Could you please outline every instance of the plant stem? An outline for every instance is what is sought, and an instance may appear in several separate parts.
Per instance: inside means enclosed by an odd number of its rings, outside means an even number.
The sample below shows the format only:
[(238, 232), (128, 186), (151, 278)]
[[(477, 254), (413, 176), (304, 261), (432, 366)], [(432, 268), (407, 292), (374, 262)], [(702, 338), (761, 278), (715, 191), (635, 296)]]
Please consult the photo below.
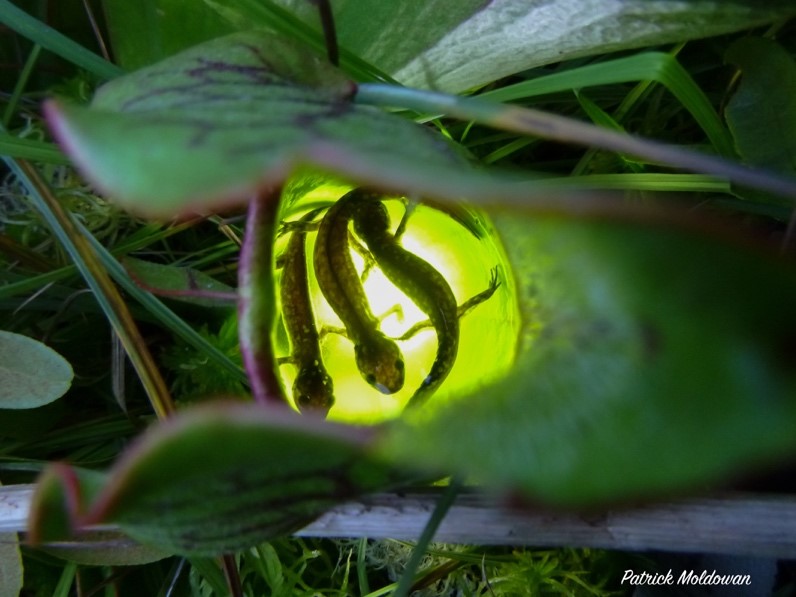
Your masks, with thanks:
[(249, 377), (255, 402), (266, 405), (276, 402), (284, 402), (280, 384), (277, 377), (271, 339), (271, 333), (276, 315), (273, 270), (274, 257), (273, 250), (279, 203), (280, 187), (258, 195), (249, 202), (248, 215), (239, 264), (239, 302), (238, 306), (240, 347), (244, 365)]
[(673, 146), (601, 128), (593, 125), (537, 110), (441, 93), (374, 83), (364, 83), (359, 86), (355, 101), (364, 104), (404, 108), (422, 113), (443, 114), (465, 121), (471, 121), (503, 130), (572, 144), (599, 148), (690, 171), (711, 174), (723, 177), (739, 185), (759, 189), (796, 201), (796, 180), (766, 171), (750, 168), (715, 157)]

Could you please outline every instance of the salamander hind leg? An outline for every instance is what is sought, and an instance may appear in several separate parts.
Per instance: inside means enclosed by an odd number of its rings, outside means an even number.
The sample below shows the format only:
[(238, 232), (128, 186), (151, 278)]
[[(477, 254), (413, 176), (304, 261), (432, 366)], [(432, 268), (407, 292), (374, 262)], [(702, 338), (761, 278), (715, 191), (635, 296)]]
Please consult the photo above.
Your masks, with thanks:
[(457, 310), (457, 313), (460, 318), (467, 314), (468, 312), (481, 303), (491, 298), (500, 285), (500, 266), (496, 266), (491, 269), (489, 286), (483, 291), (475, 295), (460, 305)]
[[(474, 308), (492, 297), (501, 284), (500, 279), (500, 265), (491, 269), (489, 286), (484, 290), (469, 299), (457, 307), (457, 317), (460, 319), (466, 315)], [(417, 323), (410, 328), (402, 335), (394, 339), (400, 341), (404, 341), (413, 337), (422, 330), (433, 327), (432, 322), (428, 319)]]

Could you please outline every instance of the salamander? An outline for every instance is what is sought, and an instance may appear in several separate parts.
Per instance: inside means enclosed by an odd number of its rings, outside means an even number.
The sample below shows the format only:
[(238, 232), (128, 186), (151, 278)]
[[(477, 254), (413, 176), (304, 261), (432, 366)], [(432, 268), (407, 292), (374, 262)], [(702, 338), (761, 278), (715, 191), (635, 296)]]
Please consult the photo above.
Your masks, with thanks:
[(347, 335), (354, 345), (355, 359), (360, 374), (370, 385), (385, 394), (395, 393), (403, 387), (405, 369), (403, 355), (395, 342), (384, 335), (379, 329), (380, 323), (372, 312), (359, 276), (350, 255), (349, 244), (349, 224), (359, 204), (348, 199), (361, 191), (353, 190), (330, 207), (324, 217), (318, 230), (313, 257), (315, 273), (320, 288), (325, 298), (345, 326)]
[[(300, 227), (294, 227), (283, 257), (282, 274), (280, 288), (283, 318), (292, 354), (287, 360), (296, 366), (297, 374), (292, 387), (294, 401), (300, 410), (320, 411), (327, 413), (334, 403), (333, 382), (325, 368), (322, 360), (319, 334), (316, 327), (310, 295), (306, 257), (306, 231)], [(312, 210), (301, 219), (300, 223), (310, 222), (321, 210)]]
[(412, 407), (422, 403), (441, 385), (451, 371), (457, 355), (459, 340), (459, 318), (457, 301), (446, 279), (429, 263), (402, 247), (391, 232), (389, 216), (381, 196), (361, 189), (356, 189), (339, 200), (352, 215), (355, 232), (363, 240), (386, 277), (403, 292), (429, 317), (437, 336), (437, 350), (435, 359), (427, 375), (408, 403)]

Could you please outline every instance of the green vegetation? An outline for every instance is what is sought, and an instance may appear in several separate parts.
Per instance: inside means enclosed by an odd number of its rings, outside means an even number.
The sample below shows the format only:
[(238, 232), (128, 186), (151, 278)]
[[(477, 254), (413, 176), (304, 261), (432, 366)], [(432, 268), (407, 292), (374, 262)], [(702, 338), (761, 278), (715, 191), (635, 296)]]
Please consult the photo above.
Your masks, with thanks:
[[(741, 1), (715, 20), (697, 0), (683, 15), (649, 14), (650, 21), (682, 23), (665, 37), (613, 39), (613, 54), (575, 30), (570, 54), (491, 74), (467, 28), (496, 26), (471, 1), (427, 16), (426, 46), (402, 45), (415, 18), (374, 5), (370, 30), (352, 1), (336, 4), (343, 73), (332, 72), (323, 60), (309, 68), (304, 48), (324, 49), (312, 2), (147, 0), (134, 12), (127, 0), (18, 7), (0, 0), (0, 54), (8, 67), (0, 72), (0, 151), (7, 166), (0, 190), (0, 354), (23, 350), (32, 373), (14, 364), (0, 379), (0, 480), (3, 486), (35, 482), (44, 469), (34, 531), (58, 541), (75, 520), (119, 523), (130, 535), (180, 555), (101, 547), (83, 552), (21, 546), (25, 596), (114, 595), (387, 595), (412, 588), (419, 595), (619, 595), (622, 569), (656, 569), (640, 555), (585, 549), (455, 546), (422, 542), (420, 552), (399, 541), (324, 540), (284, 537), (341, 500), (401, 485), (417, 473), (470, 475), (500, 491), (517, 491), (555, 504), (589, 507), (725, 484), (733, 476), (796, 453), (793, 359), (796, 166), (796, 27), (787, 1), (761, 10)], [(266, 176), (301, 163), (286, 187), (287, 220), (317, 199), (311, 189), (379, 184), (395, 196), (435, 196), (434, 212), (466, 248), (453, 272), (470, 260), (487, 272), (465, 272), (460, 302), (483, 289), (494, 264), (506, 269), (498, 297), (481, 316), (503, 332), (466, 337), (458, 358), (478, 374), (451, 373), (449, 389), (423, 413), (369, 432), (288, 417), (250, 417), (236, 406), (155, 431), (144, 446), (132, 442), (161, 418), (222, 396), (244, 404), (260, 379), (243, 365), (256, 343), (230, 300), (250, 264), (239, 260), (246, 226), (245, 201)], [(178, 88), (175, 105), (126, 111), (132, 98), (162, 89), (190, 70), (125, 80), (122, 75), (229, 32), (265, 25), (292, 41), (248, 36), (276, 54), (275, 78), (251, 85), (259, 102), (230, 101), (218, 109), (182, 107), (195, 96)], [(14, 572), (0, 576), (0, 594), (15, 595), (21, 572), (8, 534), (0, 556)], [(194, 134), (181, 117), (219, 137), (191, 154), (181, 151)], [(272, 541), (246, 527), (242, 512), (256, 502), (275, 505), (253, 517)], [(514, 37), (507, 35), (493, 62), (526, 55)], [(193, 51), (198, 61), (231, 48), (222, 41)], [(433, 45), (449, 34), (461, 44), (447, 55)], [(495, 354), (496, 373), (483, 370), (479, 349)], [(260, 301), (272, 290), (267, 279), (247, 289)], [(180, 510), (181, 501), (202, 490), (202, 502)], [(285, 351), (284, 330), (277, 324), (272, 344)], [(466, 194), (473, 209), (460, 216), (456, 201)], [(113, 82), (91, 108), (86, 103), (107, 80)], [(324, 118), (334, 105), (321, 133), (303, 124)], [(422, 210), (415, 221), (444, 228)], [(571, 119), (504, 107), (501, 101)], [(228, 59), (246, 73), (246, 53)], [(213, 548), (230, 545), (236, 550), (221, 558)], [(362, 84), (354, 99), (346, 75)], [(214, 512), (213, 526), (194, 522)], [(668, 145), (646, 144), (625, 132)], [(74, 512), (63, 497), (76, 493)]]

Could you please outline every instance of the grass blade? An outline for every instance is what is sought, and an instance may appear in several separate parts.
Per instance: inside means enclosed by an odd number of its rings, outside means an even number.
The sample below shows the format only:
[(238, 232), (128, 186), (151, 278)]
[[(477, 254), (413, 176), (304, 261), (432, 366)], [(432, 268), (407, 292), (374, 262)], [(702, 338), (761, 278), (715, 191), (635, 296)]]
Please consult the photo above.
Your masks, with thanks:
[(2, 121), (4, 127), (8, 127), (10, 120), (15, 112), (20, 98), (35, 65), (41, 50), (41, 46), (35, 43), (28, 57), (18, 79), (5, 110)]
[(0, 154), (5, 156), (53, 164), (66, 165), (71, 163), (62, 152), (54, 144), (36, 140), (20, 138), (9, 134), (0, 132)]
[(432, 539), (438, 528), (462, 487), (461, 481), (454, 478), (439, 499), (415, 547), (394, 593), (392, 597), (407, 597), (411, 591), (417, 569)]
[(114, 330), (121, 340), (129, 357), (139, 376), (156, 414), (162, 419), (172, 412), (174, 408), (168, 389), (124, 301), (84, 237), (79, 232), (70, 214), (66, 212), (34, 168), (28, 162), (4, 158), (7, 164), (29, 191), (32, 202), (50, 227), (75, 264), (99, 303)]
[(112, 79), (122, 74), (123, 70), (86, 49), (16, 6), (9, 0), (0, 0), (0, 21), (13, 30), (44, 48), (105, 80)]
[(718, 154), (727, 157), (736, 156), (731, 136), (706, 96), (688, 73), (672, 55), (659, 52), (649, 52), (633, 56), (585, 66), (519, 83), (482, 94), (480, 98), (500, 102), (524, 99), (540, 95), (594, 86), (652, 80), (665, 86), (691, 114), (710, 140)]
[(118, 260), (78, 223), (78, 226), (98, 256), (104, 267), (112, 278), (134, 299), (138, 302), (154, 317), (173, 333), (197, 350), (202, 352), (211, 360), (234, 375), (240, 381), (248, 385), (248, 379), (243, 371), (222, 352), (208, 341), (192, 327), (152, 294), (138, 287)]

